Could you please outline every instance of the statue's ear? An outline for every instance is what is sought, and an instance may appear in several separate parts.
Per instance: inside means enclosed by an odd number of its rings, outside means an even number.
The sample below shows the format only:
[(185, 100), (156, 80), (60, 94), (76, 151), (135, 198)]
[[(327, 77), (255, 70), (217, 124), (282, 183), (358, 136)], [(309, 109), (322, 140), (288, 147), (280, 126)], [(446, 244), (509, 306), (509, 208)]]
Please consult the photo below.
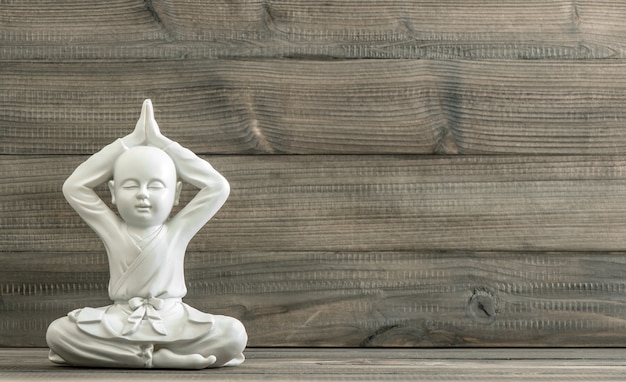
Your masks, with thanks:
[(108, 183), (108, 185), (111, 195), (112, 204), (116, 205), (115, 192), (115, 185), (114, 180), (110, 180)]
[(179, 204), (179, 200), (183, 184), (181, 181), (177, 181), (176, 185), (175, 194), (174, 205), (178, 205)]

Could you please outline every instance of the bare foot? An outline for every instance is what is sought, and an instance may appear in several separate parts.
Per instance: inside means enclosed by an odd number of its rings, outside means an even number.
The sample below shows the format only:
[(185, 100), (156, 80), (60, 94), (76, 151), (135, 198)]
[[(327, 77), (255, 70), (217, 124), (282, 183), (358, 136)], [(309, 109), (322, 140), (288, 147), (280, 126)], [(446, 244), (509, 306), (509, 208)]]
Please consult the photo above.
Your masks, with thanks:
[(194, 354), (182, 355), (174, 353), (168, 349), (161, 349), (153, 353), (152, 367), (157, 368), (194, 369), (201, 369), (206, 368), (212, 365), (216, 362), (216, 357), (212, 355), (208, 357), (205, 357), (200, 354)]

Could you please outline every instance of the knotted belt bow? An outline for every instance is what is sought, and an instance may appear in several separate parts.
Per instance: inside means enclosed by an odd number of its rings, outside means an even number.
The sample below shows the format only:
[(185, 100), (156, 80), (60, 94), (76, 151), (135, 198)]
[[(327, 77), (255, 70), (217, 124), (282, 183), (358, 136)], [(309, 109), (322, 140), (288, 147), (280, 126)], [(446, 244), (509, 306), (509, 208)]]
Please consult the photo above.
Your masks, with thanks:
[(161, 317), (157, 311), (163, 308), (165, 300), (153, 297), (149, 298), (135, 297), (128, 301), (129, 307), (133, 310), (132, 314), (128, 317), (128, 321), (123, 330), (122, 335), (130, 335), (134, 333), (138, 330), (140, 324), (144, 319), (148, 321), (154, 330), (161, 335), (167, 335), (167, 331), (162, 321)]

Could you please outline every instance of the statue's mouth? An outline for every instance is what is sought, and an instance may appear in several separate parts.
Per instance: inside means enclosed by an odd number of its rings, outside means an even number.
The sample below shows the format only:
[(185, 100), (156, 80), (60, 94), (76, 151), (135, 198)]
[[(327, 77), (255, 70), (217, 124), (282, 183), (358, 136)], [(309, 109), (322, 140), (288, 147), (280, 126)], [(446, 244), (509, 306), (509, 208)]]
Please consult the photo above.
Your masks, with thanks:
[(141, 204), (139, 204), (135, 206), (137, 210), (142, 211), (149, 211), (151, 209), (151, 205)]

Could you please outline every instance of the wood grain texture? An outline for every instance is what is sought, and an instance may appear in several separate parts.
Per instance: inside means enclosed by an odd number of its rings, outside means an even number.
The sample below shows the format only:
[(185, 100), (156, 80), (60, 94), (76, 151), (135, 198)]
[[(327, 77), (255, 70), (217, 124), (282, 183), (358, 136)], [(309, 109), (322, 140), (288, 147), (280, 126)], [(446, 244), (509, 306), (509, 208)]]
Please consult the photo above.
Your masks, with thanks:
[(247, 361), (239, 367), (193, 371), (159, 370), (118, 370), (56, 367), (47, 361), (45, 349), (0, 349), (0, 380), (9, 380), (13, 382), (52, 381), (186, 381), (199, 380), (226, 381), (367, 381), (459, 381), (476, 380), (492, 382), (499, 381), (557, 381), (561, 382), (578, 381), (620, 381), (626, 369), (624, 349), (551, 349), (530, 351), (523, 349), (475, 350), (451, 350), (431, 349), (427, 350), (371, 349), (289, 349), (247, 349)]
[[(557, 250), (618, 251), (626, 247), (623, 227), (626, 222), (625, 165), (621, 157), (463, 156), (438, 157), (404, 156), (226, 156), (206, 158), (231, 182), (231, 196), (217, 216), (196, 236), (189, 248), (194, 251), (355, 251), (406, 250)], [(0, 162), (4, 171), (0, 180), (0, 247), (5, 251), (89, 252), (103, 250), (100, 241), (66, 203), (60, 192), (61, 184), (85, 157), (5, 157)], [(186, 189), (182, 196), (187, 200), (193, 196), (193, 189)], [(103, 186), (101, 198), (109, 200), (108, 193)]]
[(626, 8), (622, 2), (615, 0), (593, 1), (503, 1), (459, 0), (437, 1), (428, 0), (356, 1), (260, 0), (217, 1), (207, 5), (204, 1), (138, 0), (120, 0), (104, 3), (83, 0), (54, 2), (43, 0), (27, 2), (5, 0), (0, 18), (0, 55), (9, 59), (131, 59), (257, 57), (486, 59), (556, 59), (571, 60), (601, 58), (624, 58), (625, 41), (623, 20), (626, 15)]
[[(624, 302), (626, 262), (624, 253), (572, 252), (555, 253), (438, 251), (406, 252), (228, 252), (216, 250), (209, 252), (190, 252), (186, 259), (187, 303), (203, 311), (234, 316), (242, 320), (249, 333), (251, 346), (417, 347), (516, 346), (619, 346), (626, 340), (626, 306)], [(101, 253), (80, 253), (4, 252), (0, 258), (0, 317), (0, 346), (44, 346), (45, 330), (50, 322), (76, 308), (110, 305), (106, 292), (108, 275), (105, 255)]]
[(222, 60), (186, 60), (150, 62), (99, 61), (86, 63), (50, 62), (44, 63), (4, 62), (0, 71), (0, 154), (90, 154), (133, 129), (143, 98), (152, 98), (161, 128), (165, 133), (198, 153), (213, 154), (594, 154), (622, 154), (626, 152), (626, 135), (623, 128), (626, 116), (626, 66), (622, 61), (562, 62), (530, 62), (395, 60), (318, 61), (286, 60), (232, 61)]
[[(4, 143), (0, 150), (6, 154), (93, 152), (117, 137), (127, 134), (134, 127), (143, 98), (151, 98), (156, 108), (156, 116), (163, 131), (196, 152), (232, 154), (327, 152), (391, 151), (432, 152), (437, 142), (437, 127), (443, 123), (437, 97), (429, 97), (429, 73), (411, 70), (412, 63), (400, 64), (397, 75), (373, 62), (347, 66), (330, 63), (292, 62), (201, 61), (162, 61), (164, 62), (128, 64), (124, 62), (43, 64), (10, 63), (0, 67), (1, 108), (0, 129)], [(424, 122), (426, 126), (419, 126), (416, 121)]]
[[(47, 323), (75, 308), (106, 304), (107, 266), (102, 244), (63, 200), (59, 187), (85, 157), (133, 128), (143, 99), (151, 97), (162, 132), (210, 160), (231, 181), (232, 195), (224, 208), (191, 243), (187, 260), (188, 302), (202, 310), (236, 316), (248, 326), (252, 346), (420, 347), (551, 346), (622, 346), (626, 340), (624, 293), (626, 200), (624, 168), (626, 105), (626, 6), (620, 1), (344, 0), (245, 0), (223, 1), (117, 0), (105, 2), (56, 0), (0, 1), (0, 346), (42, 346)], [(614, 378), (622, 365), (603, 370), (545, 361), (530, 375), (510, 364), (500, 364), (485, 380), (502, 380), (512, 370), (527, 379)], [(387, 357), (366, 369), (363, 360), (352, 363), (345, 379), (399, 377), (398, 368), (419, 376), (466, 380), (476, 374), (446, 374), (420, 364), (420, 372)], [(283, 379), (334, 379), (333, 370), (307, 374), (318, 361), (307, 357), (304, 368), (283, 369)], [(237, 378), (264, 378), (257, 368)], [(189, 200), (193, 190), (186, 188), (182, 199)], [(59, 380), (68, 377), (61, 367)]]

